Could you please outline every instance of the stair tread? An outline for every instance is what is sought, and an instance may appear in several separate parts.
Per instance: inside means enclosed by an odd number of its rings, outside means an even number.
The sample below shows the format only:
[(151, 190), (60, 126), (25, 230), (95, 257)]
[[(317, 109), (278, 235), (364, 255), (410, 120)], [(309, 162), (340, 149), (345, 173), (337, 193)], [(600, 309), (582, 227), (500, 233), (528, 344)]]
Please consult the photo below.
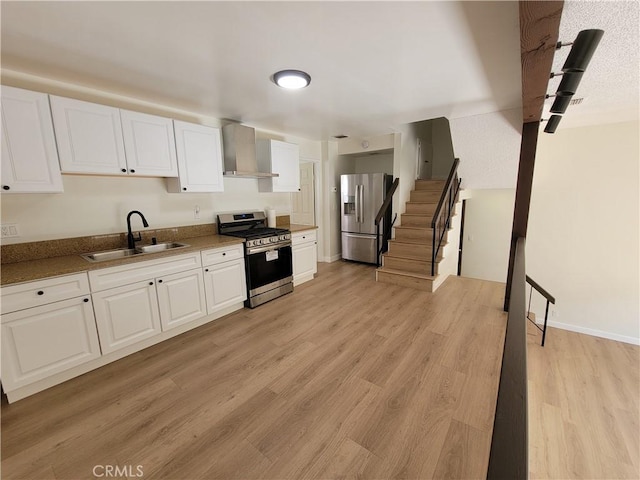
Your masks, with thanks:
[(387, 273), (400, 275), (429, 280), (435, 280), (438, 275), (434, 276), (423, 274), (412, 272), (408, 272), (394, 269), (390, 269), (386, 267), (382, 267), (378, 268), (378, 272), (379, 271)]
[[(431, 260), (429, 259), (418, 259), (411, 257), (407, 257), (402, 255), (390, 253), (391, 252), (385, 252), (382, 257), (387, 256), (396, 259), (404, 260), (408, 261), (417, 262), (421, 262), (426, 264), (431, 265)], [(438, 264), (441, 259), (442, 258), (438, 258), (436, 264), (437, 262)]]
[(422, 230), (433, 231), (432, 227), (428, 226), (405, 225), (404, 225), (396, 225), (398, 226), (394, 226), (394, 228), (399, 229), (409, 229)]

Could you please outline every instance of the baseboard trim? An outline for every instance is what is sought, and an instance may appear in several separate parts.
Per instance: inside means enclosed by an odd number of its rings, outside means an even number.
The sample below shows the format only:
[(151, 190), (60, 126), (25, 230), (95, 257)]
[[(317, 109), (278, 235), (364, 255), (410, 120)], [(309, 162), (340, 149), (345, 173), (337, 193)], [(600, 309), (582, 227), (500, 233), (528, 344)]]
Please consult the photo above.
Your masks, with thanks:
[[(640, 338), (622, 335), (617, 334), (596, 329), (594, 329), (553, 321), (548, 321), (548, 326), (569, 331), (612, 340), (640, 346)], [(536, 317), (536, 323), (539, 325), (543, 325), (543, 321), (539, 321), (540, 319)]]

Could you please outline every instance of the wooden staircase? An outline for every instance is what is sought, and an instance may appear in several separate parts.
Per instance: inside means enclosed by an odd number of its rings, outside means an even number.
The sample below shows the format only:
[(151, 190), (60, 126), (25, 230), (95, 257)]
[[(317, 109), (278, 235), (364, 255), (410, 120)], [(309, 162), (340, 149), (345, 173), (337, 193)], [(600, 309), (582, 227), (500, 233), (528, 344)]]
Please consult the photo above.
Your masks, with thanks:
[(435, 276), (431, 276), (433, 231), (431, 224), (433, 217), (446, 182), (438, 180), (416, 180), (414, 190), (410, 192), (410, 198), (406, 205), (405, 213), (401, 215), (401, 225), (394, 227), (395, 239), (389, 240), (387, 252), (382, 255), (382, 266), (376, 270), (376, 280), (382, 282), (415, 288), (421, 290), (432, 292), (443, 282), (445, 278), (439, 278), (440, 266), (443, 256), (444, 246), (447, 242), (448, 233), (446, 233), (436, 261)]

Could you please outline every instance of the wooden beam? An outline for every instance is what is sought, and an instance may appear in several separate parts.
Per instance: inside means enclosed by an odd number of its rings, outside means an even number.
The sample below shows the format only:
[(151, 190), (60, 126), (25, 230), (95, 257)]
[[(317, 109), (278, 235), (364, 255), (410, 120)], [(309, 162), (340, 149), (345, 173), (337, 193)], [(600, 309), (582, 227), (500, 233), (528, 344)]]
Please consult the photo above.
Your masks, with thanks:
[(519, 1), (522, 80), (523, 123), (536, 122), (541, 120), (542, 110), (557, 43), (561, 16), (563, 8), (563, 1)]

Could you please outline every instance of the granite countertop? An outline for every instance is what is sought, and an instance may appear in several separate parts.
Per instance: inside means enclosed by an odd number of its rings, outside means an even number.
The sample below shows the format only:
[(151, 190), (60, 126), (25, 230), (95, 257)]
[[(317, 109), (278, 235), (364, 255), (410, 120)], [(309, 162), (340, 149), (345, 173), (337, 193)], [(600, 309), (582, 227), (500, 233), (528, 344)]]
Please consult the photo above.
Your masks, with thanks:
[[(31, 243), (10, 247), (3, 251), (3, 262), (0, 272), (0, 286), (23, 282), (128, 264), (164, 257), (171, 256), (230, 245), (243, 243), (244, 239), (216, 234), (215, 225), (200, 225), (148, 231), (143, 231), (144, 236), (143, 243), (149, 245), (151, 236), (157, 235), (161, 241), (176, 241), (190, 246), (151, 254), (143, 254), (114, 260), (98, 262), (89, 262), (79, 255), (93, 252), (120, 248), (125, 237), (121, 234), (105, 235), (99, 237), (83, 237)], [(288, 216), (284, 216), (278, 226), (289, 229), (292, 233), (317, 229), (317, 226), (293, 224), (288, 224)], [(98, 238), (100, 243), (94, 243)]]
[(97, 262), (89, 262), (77, 254), (60, 256), (3, 264), (0, 273), (0, 285), (4, 285), (41, 279), (51, 277), (105, 268), (120, 265), (133, 263), (213, 248), (243, 243), (243, 239), (215, 234), (211, 235), (179, 239), (179, 243), (184, 243), (190, 246), (167, 251), (134, 256), (116, 260)]
[(300, 231), (313, 230), (318, 228), (317, 226), (309, 225), (290, 224), (288, 225), (283, 226), (283, 228), (287, 228), (293, 233), (299, 232)]

